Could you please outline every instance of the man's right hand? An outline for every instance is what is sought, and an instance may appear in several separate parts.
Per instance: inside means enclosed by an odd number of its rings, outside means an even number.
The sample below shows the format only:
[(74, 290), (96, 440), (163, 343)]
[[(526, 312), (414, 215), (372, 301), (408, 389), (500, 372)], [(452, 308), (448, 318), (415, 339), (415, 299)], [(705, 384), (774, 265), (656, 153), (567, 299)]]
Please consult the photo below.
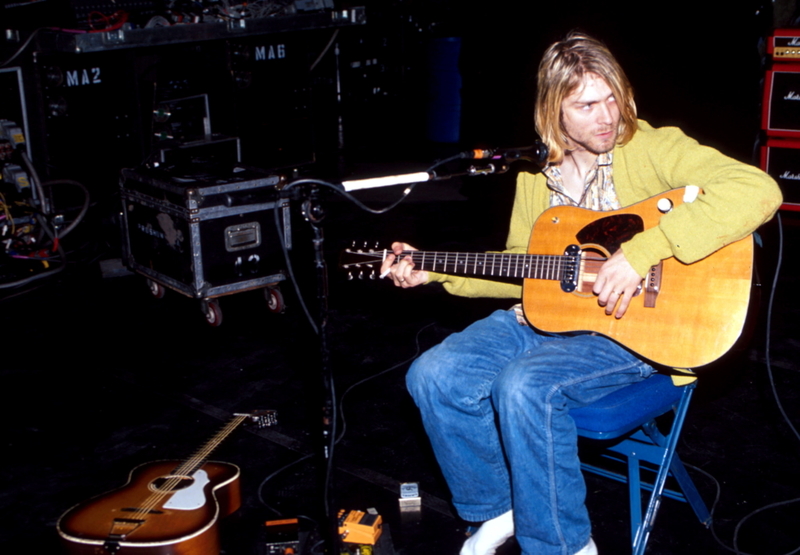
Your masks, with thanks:
[(428, 282), (428, 272), (423, 270), (416, 270), (412, 258), (409, 256), (402, 257), (395, 265), (395, 260), (403, 251), (412, 250), (418, 250), (405, 243), (396, 242), (391, 245), (392, 254), (388, 254), (381, 267), (381, 275), (391, 278), (396, 286), (404, 288), (414, 287)]

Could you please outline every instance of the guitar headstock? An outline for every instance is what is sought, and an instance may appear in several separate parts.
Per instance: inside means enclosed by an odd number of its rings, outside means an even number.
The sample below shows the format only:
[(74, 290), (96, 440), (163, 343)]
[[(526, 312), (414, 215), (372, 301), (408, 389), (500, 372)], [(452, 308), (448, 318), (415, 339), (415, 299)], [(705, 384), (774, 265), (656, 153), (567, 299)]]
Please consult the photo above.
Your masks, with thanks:
[(277, 424), (277, 410), (258, 410), (248, 413), (234, 413), (234, 416), (244, 416), (251, 423), (257, 426), (259, 429), (272, 426)]
[(384, 259), (391, 251), (379, 248), (377, 244), (373, 246), (369, 246), (367, 242), (358, 244), (354, 241), (350, 248), (345, 249), (340, 255), (340, 267), (348, 271), (348, 279), (377, 279), (378, 275), (378, 271)]

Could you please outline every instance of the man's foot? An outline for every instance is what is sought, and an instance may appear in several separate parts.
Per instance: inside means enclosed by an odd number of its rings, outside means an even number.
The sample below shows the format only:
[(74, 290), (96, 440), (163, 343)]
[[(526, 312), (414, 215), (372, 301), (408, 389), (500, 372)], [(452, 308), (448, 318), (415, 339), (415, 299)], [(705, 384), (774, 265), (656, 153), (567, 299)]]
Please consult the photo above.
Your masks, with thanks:
[[(509, 511), (499, 516), (484, 522), (475, 533), (468, 538), (462, 547), (459, 555), (494, 555), (498, 547), (514, 534), (513, 512)], [(582, 553), (579, 555), (586, 555)]]
[(589, 543), (583, 548), (574, 555), (598, 555), (598, 551), (593, 539), (590, 538)]

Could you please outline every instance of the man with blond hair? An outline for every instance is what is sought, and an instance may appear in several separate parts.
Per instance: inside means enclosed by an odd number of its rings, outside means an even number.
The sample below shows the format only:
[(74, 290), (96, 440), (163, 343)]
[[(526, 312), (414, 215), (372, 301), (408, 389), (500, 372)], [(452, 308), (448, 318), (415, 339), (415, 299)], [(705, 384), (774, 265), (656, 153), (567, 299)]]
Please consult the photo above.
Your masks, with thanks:
[[(545, 334), (528, 325), (519, 305), (478, 321), (422, 355), (410, 368), (406, 383), (416, 403), (459, 515), (467, 521), (483, 523), (461, 548), (461, 555), (490, 555), (513, 534), (525, 555), (591, 555), (597, 552), (585, 503), (586, 492), (577, 451), (577, 434), (569, 409), (585, 406), (618, 389), (650, 377), (657, 369), (614, 341), (592, 333)], [(782, 201), (775, 181), (761, 171), (699, 144), (676, 128), (654, 128), (638, 118), (630, 83), (614, 57), (600, 41), (575, 31), (547, 49), (539, 66), (535, 115), (537, 131), (550, 152), (542, 173), (519, 175), (505, 252), (525, 253), (534, 222), (549, 206), (568, 205), (599, 211), (617, 210), (673, 188), (694, 185), (702, 191), (694, 202), (682, 204), (661, 218), (659, 224), (634, 235), (602, 264), (593, 288), (599, 307), (610, 318), (623, 318), (650, 267), (669, 257), (689, 265), (746, 236), (772, 217)], [(439, 281), (449, 293), (471, 297), (521, 297), (520, 285), (439, 274), (415, 268), (412, 258), (389, 255), (381, 269), (401, 288)], [(397, 242), (391, 246), (396, 255), (412, 246)]]

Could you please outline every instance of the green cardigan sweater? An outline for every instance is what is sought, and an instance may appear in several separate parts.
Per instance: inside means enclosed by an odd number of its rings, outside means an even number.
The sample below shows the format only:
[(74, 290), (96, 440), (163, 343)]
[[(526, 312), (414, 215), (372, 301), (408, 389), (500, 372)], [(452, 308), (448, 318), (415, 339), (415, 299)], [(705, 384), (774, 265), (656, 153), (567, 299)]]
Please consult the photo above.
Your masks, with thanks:
[[(709, 147), (702, 146), (675, 127), (655, 128), (640, 119), (638, 129), (631, 141), (613, 150), (613, 177), (616, 191), (622, 206), (628, 206), (672, 188), (695, 185), (703, 190), (694, 202), (682, 204), (660, 219), (659, 225), (644, 231), (622, 245), (623, 252), (635, 270), (644, 277), (652, 265), (672, 256), (685, 263), (692, 263), (705, 257), (726, 245), (750, 234), (774, 215), (782, 201), (781, 192), (773, 179), (761, 170), (730, 158)], [(533, 223), (549, 205), (550, 192), (543, 174), (519, 173), (505, 252), (526, 253)], [(442, 283), (445, 289), (452, 294), (469, 297), (521, 298), (521, 285), (471, 278), (430, 273), (429, 281)]]

